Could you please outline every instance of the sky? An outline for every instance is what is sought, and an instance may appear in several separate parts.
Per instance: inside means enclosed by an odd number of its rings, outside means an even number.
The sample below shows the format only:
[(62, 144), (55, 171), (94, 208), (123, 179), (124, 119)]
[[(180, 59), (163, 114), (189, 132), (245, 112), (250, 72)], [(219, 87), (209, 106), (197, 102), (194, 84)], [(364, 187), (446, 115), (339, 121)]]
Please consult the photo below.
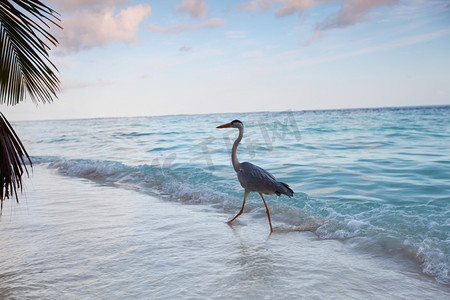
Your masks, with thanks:
[(51, 49), (51, 59), (58, 68), (61, 82), (61, 91), (53, 103), (36, 105), (29, 99), (14, 107), (3, 105), (0, 109), (10, 121), (25, 120), (145, 116), (242, 112), (331, 109), (371, 107), (431, 105), (450, 105), (450, 0), (180, 0), (146, 1), (112, 0), (46, 0), (42, 1), (59, 13), (63, 29), (51, 28), (51, 33), (57, 37), (59, 45)]

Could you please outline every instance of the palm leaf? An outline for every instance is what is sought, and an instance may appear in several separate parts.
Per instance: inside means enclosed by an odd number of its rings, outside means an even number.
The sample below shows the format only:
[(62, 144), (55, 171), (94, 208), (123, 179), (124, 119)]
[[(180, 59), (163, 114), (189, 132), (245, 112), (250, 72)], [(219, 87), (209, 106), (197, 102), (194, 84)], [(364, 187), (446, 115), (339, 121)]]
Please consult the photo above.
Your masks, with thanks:
[[(57, 69), (54, 64), (50, 61), (48, 52), (49, 48), (48, 43), (56, 46), (58, 42), (49, 32), (49, 23), (59, 27), (57, 13), (39, 1), (35, 0), (18, 0), (12, 1), (0, 0), (0, 104), (15, 105), (25, 99), (28, 94), (34, 103), (43, 102), (52, 102), (59, 90), (60, 82), (55, 73)], [(22, 143), (10, 124), (0, 112), (0, 186), (1, 190), (0, 197), (0, 215), (2, 210), (4, 200), (13, 195), (18, 203), (18, 191), (22, 191), (22, 177), (24, 173), (28, 174), (26, 159), (32, 167), (31, 160)]]
[(1, 156), (0, 165), (0, 186), (2, 187), (2, 191), (0, 195), (0, 214), (3, 207), (3, 201), (13, 195), (15, 196), (17, 203), (18, 201), (18, 197), (17, 192), (18, 190), (22, 191), (22, 176), (25, 171), (28, 176), (28, 174), (26, 163), (24, 158), (25, 156), (32, 167), (31, 160), (22, 143), (13, 129), (2, 113), (0, 113), (0, 158)]
[[(33, 102), (52, 102), (59, 90), (60, 82), (56, 74), (57, 68), (49, 59), (48, 51), (50, 48), (47, 43), (57, 46), (58, 41), (48, 31), (49, 27), (48, 23), (53, 24), (59, 27), (57, 13), (39, 1), (35, 0), (17, 0), (13, 1), (1, 0), (0, 6), (0, 103), (14, 105), (24, 100), (26, 95), (29, 94)], [(12, 2), (16, 3), (15, 7)]]

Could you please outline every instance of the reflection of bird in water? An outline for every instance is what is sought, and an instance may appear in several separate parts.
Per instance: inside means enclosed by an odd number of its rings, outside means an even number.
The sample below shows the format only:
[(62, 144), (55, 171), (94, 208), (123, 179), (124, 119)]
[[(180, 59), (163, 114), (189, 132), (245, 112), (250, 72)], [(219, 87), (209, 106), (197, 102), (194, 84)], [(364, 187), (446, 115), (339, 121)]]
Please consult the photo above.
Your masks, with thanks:
[(250, 192), (258, 192), (262, 199), (266, 208), (266, 210), (270, 226), (271, 232), (273, 232), (273, 229), (271, 221), (270, 212), (265, 200), (263, 194), (274, 194), (279, 195), (284, 194), (290, 197), (294, 194), (293, 190), (285, 183), (277, 181), (273, 175), (261, 168), (248, 162), (239, 163), (237, 156), (237, 148), (243, 137), (244, 124), (238, 120), (215, 127), (218, 128), (239, 128), (239, 136), (235, 141), (232, 148), (232, 163), (237, 175), (241, 186), (245, 189), (242, 207), (238, 214), (227, 223), (230, 224), (240, 215), (243, 213), (246, 200)]

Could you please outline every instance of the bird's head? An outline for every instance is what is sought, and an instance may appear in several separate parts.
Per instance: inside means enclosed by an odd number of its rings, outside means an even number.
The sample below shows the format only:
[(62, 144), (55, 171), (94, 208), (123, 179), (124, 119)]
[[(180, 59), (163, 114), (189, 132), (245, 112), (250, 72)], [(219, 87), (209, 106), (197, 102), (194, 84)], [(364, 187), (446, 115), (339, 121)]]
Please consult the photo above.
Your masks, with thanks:
[(229, 123), (224, 124), (216, 127), (217, 128), (243, 128), (243, 123), (239, 120), (234, 120)]

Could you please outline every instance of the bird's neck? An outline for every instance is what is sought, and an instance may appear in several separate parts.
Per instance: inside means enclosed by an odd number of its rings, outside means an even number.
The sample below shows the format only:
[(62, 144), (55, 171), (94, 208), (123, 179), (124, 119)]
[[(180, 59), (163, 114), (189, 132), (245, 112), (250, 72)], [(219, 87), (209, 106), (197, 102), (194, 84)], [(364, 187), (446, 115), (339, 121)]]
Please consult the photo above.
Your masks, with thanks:
[(242, 139), (243, 137), (243, 128), (241, 127), (239, 127), (239, 135), (237, 139), (235, 141), (232, 148), (232, 163), (235, 170), (237, 173), (239, 170), (239, 161), (237, 157), (237, 149), (238, 145)]

